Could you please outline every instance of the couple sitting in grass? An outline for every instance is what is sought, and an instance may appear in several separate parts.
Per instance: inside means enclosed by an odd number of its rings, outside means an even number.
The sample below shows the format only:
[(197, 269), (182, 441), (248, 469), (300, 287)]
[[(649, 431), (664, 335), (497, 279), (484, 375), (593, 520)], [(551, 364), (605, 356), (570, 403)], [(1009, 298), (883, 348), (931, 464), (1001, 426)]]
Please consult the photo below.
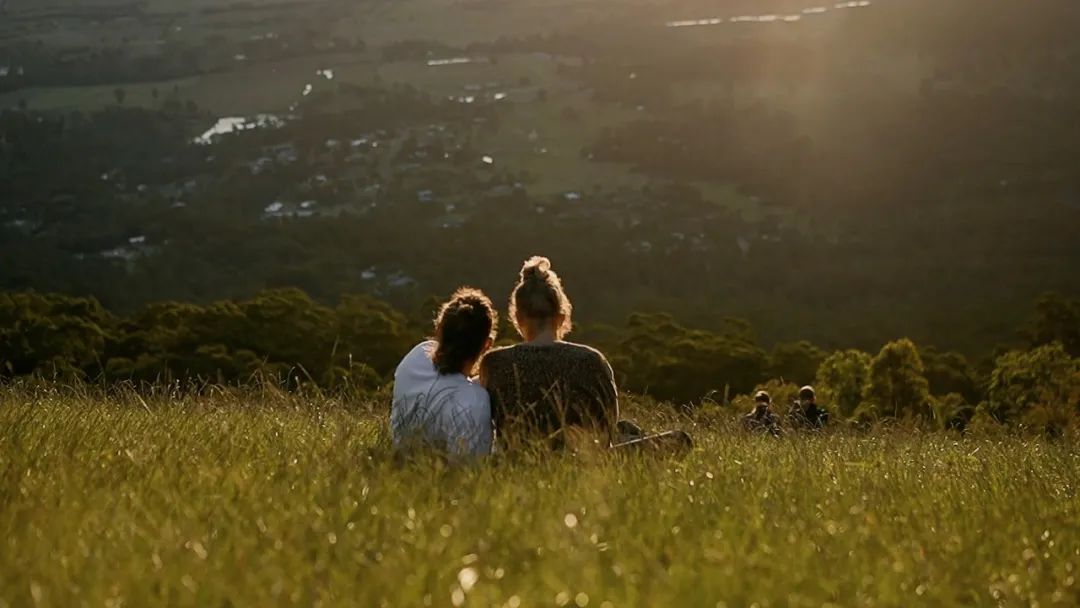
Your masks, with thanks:
[[(535, 257), (525, 262), (510, 301), (509, 316), (524, 342), (492, 350), (498, 318), (490, 299), (479, 290), (464, 288), (458, 290), (437, 314), (434, 338), (415, 347), (401, 362), (395, 373), (391, 428), (395, 448), (407, 450), (419, 447), (436, 448), (457, 456), (490, 454), (497, 437), (504, 450), (538, 444), (555, 447), (591, 443), (623, 450), (690, 445), (689, 435), (676, 432), (646, 437), (636, 425), (620, 419), (617, 390), (612, 370), (602, 353), (587, 346), (562, 341), (571, 328), (572, 306), (547, 258)], [(479, 378), (471, 378), (478, 367)]]
[[(801, 388), (788, 413), (787, 427), (793, 430), (821, 430), (829, 423), (829, 412), (817, 405), (815, 389), (808, 385)], [(749, 432), (780, 437), (785, 433), (779, 416), (773, 411), (770, 394), (760, 389), (754, 396), (754, 409), (742, 419), (743, 428)]]

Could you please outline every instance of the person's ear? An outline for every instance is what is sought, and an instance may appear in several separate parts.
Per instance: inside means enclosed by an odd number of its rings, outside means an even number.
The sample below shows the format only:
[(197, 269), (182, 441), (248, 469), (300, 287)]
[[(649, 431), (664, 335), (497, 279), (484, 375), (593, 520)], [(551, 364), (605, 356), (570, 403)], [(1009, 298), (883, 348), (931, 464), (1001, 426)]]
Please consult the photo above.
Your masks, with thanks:
[(494, 342), (493, 338), (489, 337), (485, 342), (482, 352), (485, 352), (489, 350), (493, 347), (494, 343)]

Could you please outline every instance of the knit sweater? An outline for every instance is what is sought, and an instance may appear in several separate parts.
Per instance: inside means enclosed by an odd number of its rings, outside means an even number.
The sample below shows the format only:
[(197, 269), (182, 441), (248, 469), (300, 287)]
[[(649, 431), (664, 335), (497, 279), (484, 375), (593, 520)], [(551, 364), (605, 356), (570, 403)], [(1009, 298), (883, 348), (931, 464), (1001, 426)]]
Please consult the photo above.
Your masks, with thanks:
[(480, 382), (490, 393), (492, 421), (502, 439), (556, 439), (566, 427), (572, 426), (595, 430), (610, 439), (619, 416), (617, 392), (611, 367), (601, 352), (586, 346), (561, 341), (547, 344), (522, 344), (496, 349), (487, 354), (481, 363)]

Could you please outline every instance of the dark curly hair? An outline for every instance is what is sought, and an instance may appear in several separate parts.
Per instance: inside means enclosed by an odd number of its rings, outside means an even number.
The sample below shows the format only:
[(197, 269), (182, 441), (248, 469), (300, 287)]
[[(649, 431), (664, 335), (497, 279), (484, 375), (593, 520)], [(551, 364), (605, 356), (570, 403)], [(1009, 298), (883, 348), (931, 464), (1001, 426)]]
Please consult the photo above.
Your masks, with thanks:
[(546, 257), (534, 256), (525, 262), (521, 270), (519, 280), (513, 291), (509, 307), (510, 318), (518, 332), (524, 337), (518, 318), (540, 322), (549, 321), (561, 316), (563, 320), (555, 332), (560, 339), (572, 330), (572, 305), (564, 291), (559, 277), (551, 268), (551, 263)]
[(432, 358), (438, 371), (442, 375), (461, 372), (464, 364), (468, 361), (478, 359), (483, 352), (488, 340), (494, 340), (498, 322), (498, 315), (490, 299), (480, 290), (463, 286), (454, 292), (449, 300), (438, 311), (435, 321), (435, 339), (439, 344)]

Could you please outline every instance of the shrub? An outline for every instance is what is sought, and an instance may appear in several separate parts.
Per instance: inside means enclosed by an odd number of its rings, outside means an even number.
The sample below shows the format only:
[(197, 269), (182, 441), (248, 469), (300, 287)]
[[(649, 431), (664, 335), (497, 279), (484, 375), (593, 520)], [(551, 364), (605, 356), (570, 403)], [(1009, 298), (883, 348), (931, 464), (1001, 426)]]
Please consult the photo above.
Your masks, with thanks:
[(685, 328), (674, 321), (670, 316), (661, 314), (635, 314), (630, 317), (623, 339), (607, 352), (617, 373), (620, 387), (636, 393), (646, 393), (654, 397), (681, 403), (696, 401), (710, 395), (722, 401), (730, 394), (746, 393), (765, 378), (768, 365), (768, 355), (752, 341), (743, 325), (735, 324), (723, 334)]
[(931, 402), (935, 420), (939, 429), (943, 429), (961, 431), (965, 430), (976, 409), (961, 395), (957, 393), (950, 393), (939, 397), (932, 397)]
[(793, 343), (783, 343), (776, 346), (771, 356), (771, 374), (773, 378), (778, 378), (798, 384), (806, 384), (813, 381), (825, 356), (821, 350), (806, 340)]
[(64, 377), (84, 377), (84, 371), (98, 367), (111, 329), (116, 320), (94, 299), (68, 297), (63, 295), (27, 292), (0, 294), (0, 377), (36, 374)]
[(1080, 360), (1071, 357), (1059, 342), (1026, 351), (1011, 351), (998, 358), (990, 380), (985, 408), (987, 414), (1002, 423), (1026, 422), (1030, 426), (1055, 434), (1063, 421), (1076, 416), (1080, 407)]
[(874, 406), (881, 416), (896, 418), (912, 416), (927, 417), (932, 416), (928, 383), (924, 375), (924, 366), (916, 347), (909, 339), (902, 339), (885, 345), (871, 363), (869, 379), (864, 392), (865, 401)]
[(920, 356), (924, 365), (924, 374), (928, 382), (930, 393), (936, 396), (944, 396), (953, 393), (958, 394), (971, 403), (979, 398), (976, 375), (968, 361), (963, 355), (952, 352), (941, 352), (932, 347), (920, 350)]
[(1035, 315), (1025, 332), (1032, 346), (1041, 346), (1058, 342), (1072, 357), (1080, 356), (1080, 300), (1066, 298), (1058, 294), (1047, 294), (1037, 302)]
[(872, 359), (870, 355), (864, 352), (853, 349), (835, 352), (823, 361), (818, 370), (816, 377), (816, 387), (821, 397), (823, 405), (832, 406), (842, 417), (852, 417), (859, 407), (868, 381)]

